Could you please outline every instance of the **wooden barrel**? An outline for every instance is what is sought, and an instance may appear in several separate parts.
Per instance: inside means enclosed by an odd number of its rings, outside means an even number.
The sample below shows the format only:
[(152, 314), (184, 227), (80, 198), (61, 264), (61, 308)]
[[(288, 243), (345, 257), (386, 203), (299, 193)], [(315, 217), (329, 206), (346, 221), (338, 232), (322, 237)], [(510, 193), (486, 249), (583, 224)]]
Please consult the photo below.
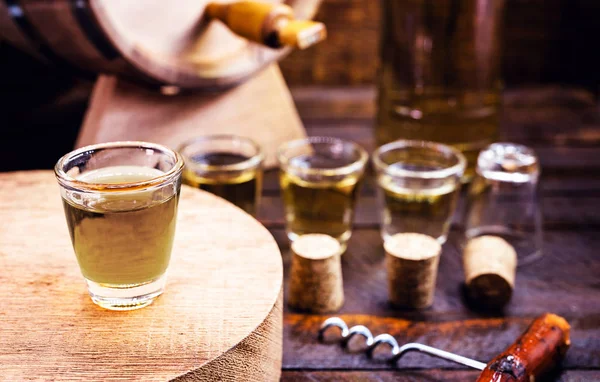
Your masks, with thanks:
[[(126, 1), (104, 0), (0, 0), (0, 38), (44, 61), (65, 66), (75, 74), (89, 74), (102, 73), (119, 75), (123, 78), (155, 86), (174, 86), (180, 88), (207, 89), (222, 89), (236, 85), (270, 63), (281, 58), (289, 52), (290, 48), (270, 49), (236, 36), (219, 21), (208, 21), (203, 16), (208, 0), (177, 0), (169, 2), (161, 0)], [(311, 19), (321, 0), (286, 0), (287, 4), (293, 8), (298, 19)], [(266, 0), (274, 4), (282, 0)]]

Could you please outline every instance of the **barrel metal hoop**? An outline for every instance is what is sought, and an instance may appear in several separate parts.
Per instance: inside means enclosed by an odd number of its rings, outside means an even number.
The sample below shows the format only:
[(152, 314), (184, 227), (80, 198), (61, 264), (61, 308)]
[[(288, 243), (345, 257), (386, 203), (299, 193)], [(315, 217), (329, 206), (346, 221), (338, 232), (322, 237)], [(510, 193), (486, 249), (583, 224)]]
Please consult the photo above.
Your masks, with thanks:
[(120, 53), (114, 46), (101, 29), (89, 6), (89, 0), (70, 0), (71, 10), (81, 29), (93, 46), (108, 60), (113, 60), (121, 57)]
[(94, 80), (97, 76), (93, 73), (85, 71), (74, 65), (56, 53), (45, 41), (42, 35), (29, 20), (23, 7), (22, 8), (20, 0), (4, 0), (7, 7), (9, 16), (13, 19), (15, 23), (23, 34), (47, 61), (51, 64), (55, 64), (60, 69), (61, 67), (66, 69), (70, 75), (74, 74), (86, 79)]
[(21, 31), (26, 37), (30, 41), (43, 57), (52, 62), (61, 64), (65, 61), (55, 53), (44, 41), (41, 35), (29, 21), (27, 18), (24, 10), (20, 4), (20, 0), (4, 0), (8, 11), (9, 16), (10, 16)]

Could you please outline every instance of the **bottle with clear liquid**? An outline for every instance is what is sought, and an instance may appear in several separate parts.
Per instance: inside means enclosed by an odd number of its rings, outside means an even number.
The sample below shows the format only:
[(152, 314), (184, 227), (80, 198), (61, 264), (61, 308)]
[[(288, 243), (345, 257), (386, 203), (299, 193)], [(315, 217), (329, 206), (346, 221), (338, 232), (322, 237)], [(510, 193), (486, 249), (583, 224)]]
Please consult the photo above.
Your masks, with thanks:
[(497, 139), (502, 85), (500, 74), (504, 0), (382, 0), (381, 63), (378, 81), (378, 108), (375, 132), (377, 143), (381, 145), (399, 139), (424, 140), (449, 144), (461, 150), (467, 159), (468, 164), (463, 180), (467, 180), (472, 177), (477, 156), (480, 150)]

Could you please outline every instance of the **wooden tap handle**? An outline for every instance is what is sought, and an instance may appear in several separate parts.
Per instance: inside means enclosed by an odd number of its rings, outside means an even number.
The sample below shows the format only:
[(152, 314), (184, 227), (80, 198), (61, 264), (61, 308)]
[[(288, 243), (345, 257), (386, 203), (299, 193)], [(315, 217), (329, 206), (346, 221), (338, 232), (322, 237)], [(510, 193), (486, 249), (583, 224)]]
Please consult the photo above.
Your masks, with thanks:
[(252, 41), (274, 48), (289, 46), (304, 49), (326, 38), (326, 29), (324, 24), (308, 20), (295, 20), (294, 9), (284, 4), (275, 4), (256, 1), (238, 1), (231, 3), (208, 3), (206, 10), (208, 17), (219, 20), (228, 26), (230, 30), (240, 36)]
[(286, 46), (290, 46), (301, 49), (304, 49), (313, 45), (325, 39), (326, 37), (326, 29), (324, 24), (310, 20), (291, 20), (283, 25), (279, 30), (278, 37), (280, 44)]
[(493, 359), (486, 367), (478, 378), (476, 382), (528, 382), (534, 380), (561, 360), (570, 345), (570, 326), (563, 317), (547, 313), (535, 319), (525, 332), (508, 348), (501, 354)]

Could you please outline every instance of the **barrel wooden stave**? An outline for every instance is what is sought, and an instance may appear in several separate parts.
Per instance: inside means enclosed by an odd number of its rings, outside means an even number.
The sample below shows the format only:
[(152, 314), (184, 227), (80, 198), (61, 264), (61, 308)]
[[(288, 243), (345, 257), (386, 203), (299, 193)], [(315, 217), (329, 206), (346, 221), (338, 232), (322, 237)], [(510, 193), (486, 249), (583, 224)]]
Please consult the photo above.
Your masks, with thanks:
[(49, 47), (59, 56), (80, 69), (95, 72), (105, 71), (115, 73), (126, 74), (126, 63), (117, 57), (110, 61), (104, 57), (85, 34), (74, 14), (73, 5), (66, 1), (54, 1), (50, 2), (23, 2), (23, 8), (30, 21), (44, 38)]
[[(71, 67), (76, 71), (111, 74), (151, 85), (172, 85), (182, 88), (218, 90), (237, 85), (270, 63), (283, 57), (290, 52), (289, 48), (274, 50), (251, 43), (241, 44), (238, 37), (224, 28), (207, 26), (202, 16), (208, 0), (180, 0), (192, 8), (184, 23), (164, 21), (165, 33), (173, 41), (161, 41), (158, 33), (145, 40), (143, 33), (132, 38), (124, 35), (132, 31), (127, 29), (128, 22), (152, 32), (152, 26), (162, 24), (149, 16), (160, 17), (164, 13), (182, 12), (177, 8), (170, 8), (162, 13), (160, 7), (167, 3), (163, 1), (149, 0), (142, 3), (116, 2), (109, 0), (16, 0), (10, 3), (23, 15), (19, 20), (12, 16), (6, 2), (0, 1), (0, 37), (34, 56)], [(313, 16), (321, 0), (288, 0), (288, 4), (294, 7), (299, 18), (309, 18)], [(196, 44), (197, 36), (207, 32), (214, 42)], [(222, 47), (237, 46), (237, 50), (228, 51)], [(269, 0), (276, 3), (282, 0)], [(139, 14), (139, 19), (132, 20)]]
[(20, 29), (16, 21), (16, 16), (11, 17), (10, 13), (19, 12), (21, 7), (10, 9), (4, 1), (0, 1), (0, 38), (8, 42), (15, 47), (29, 54), (42, 61), (47, 59), (37, 50), (35, 46)]

